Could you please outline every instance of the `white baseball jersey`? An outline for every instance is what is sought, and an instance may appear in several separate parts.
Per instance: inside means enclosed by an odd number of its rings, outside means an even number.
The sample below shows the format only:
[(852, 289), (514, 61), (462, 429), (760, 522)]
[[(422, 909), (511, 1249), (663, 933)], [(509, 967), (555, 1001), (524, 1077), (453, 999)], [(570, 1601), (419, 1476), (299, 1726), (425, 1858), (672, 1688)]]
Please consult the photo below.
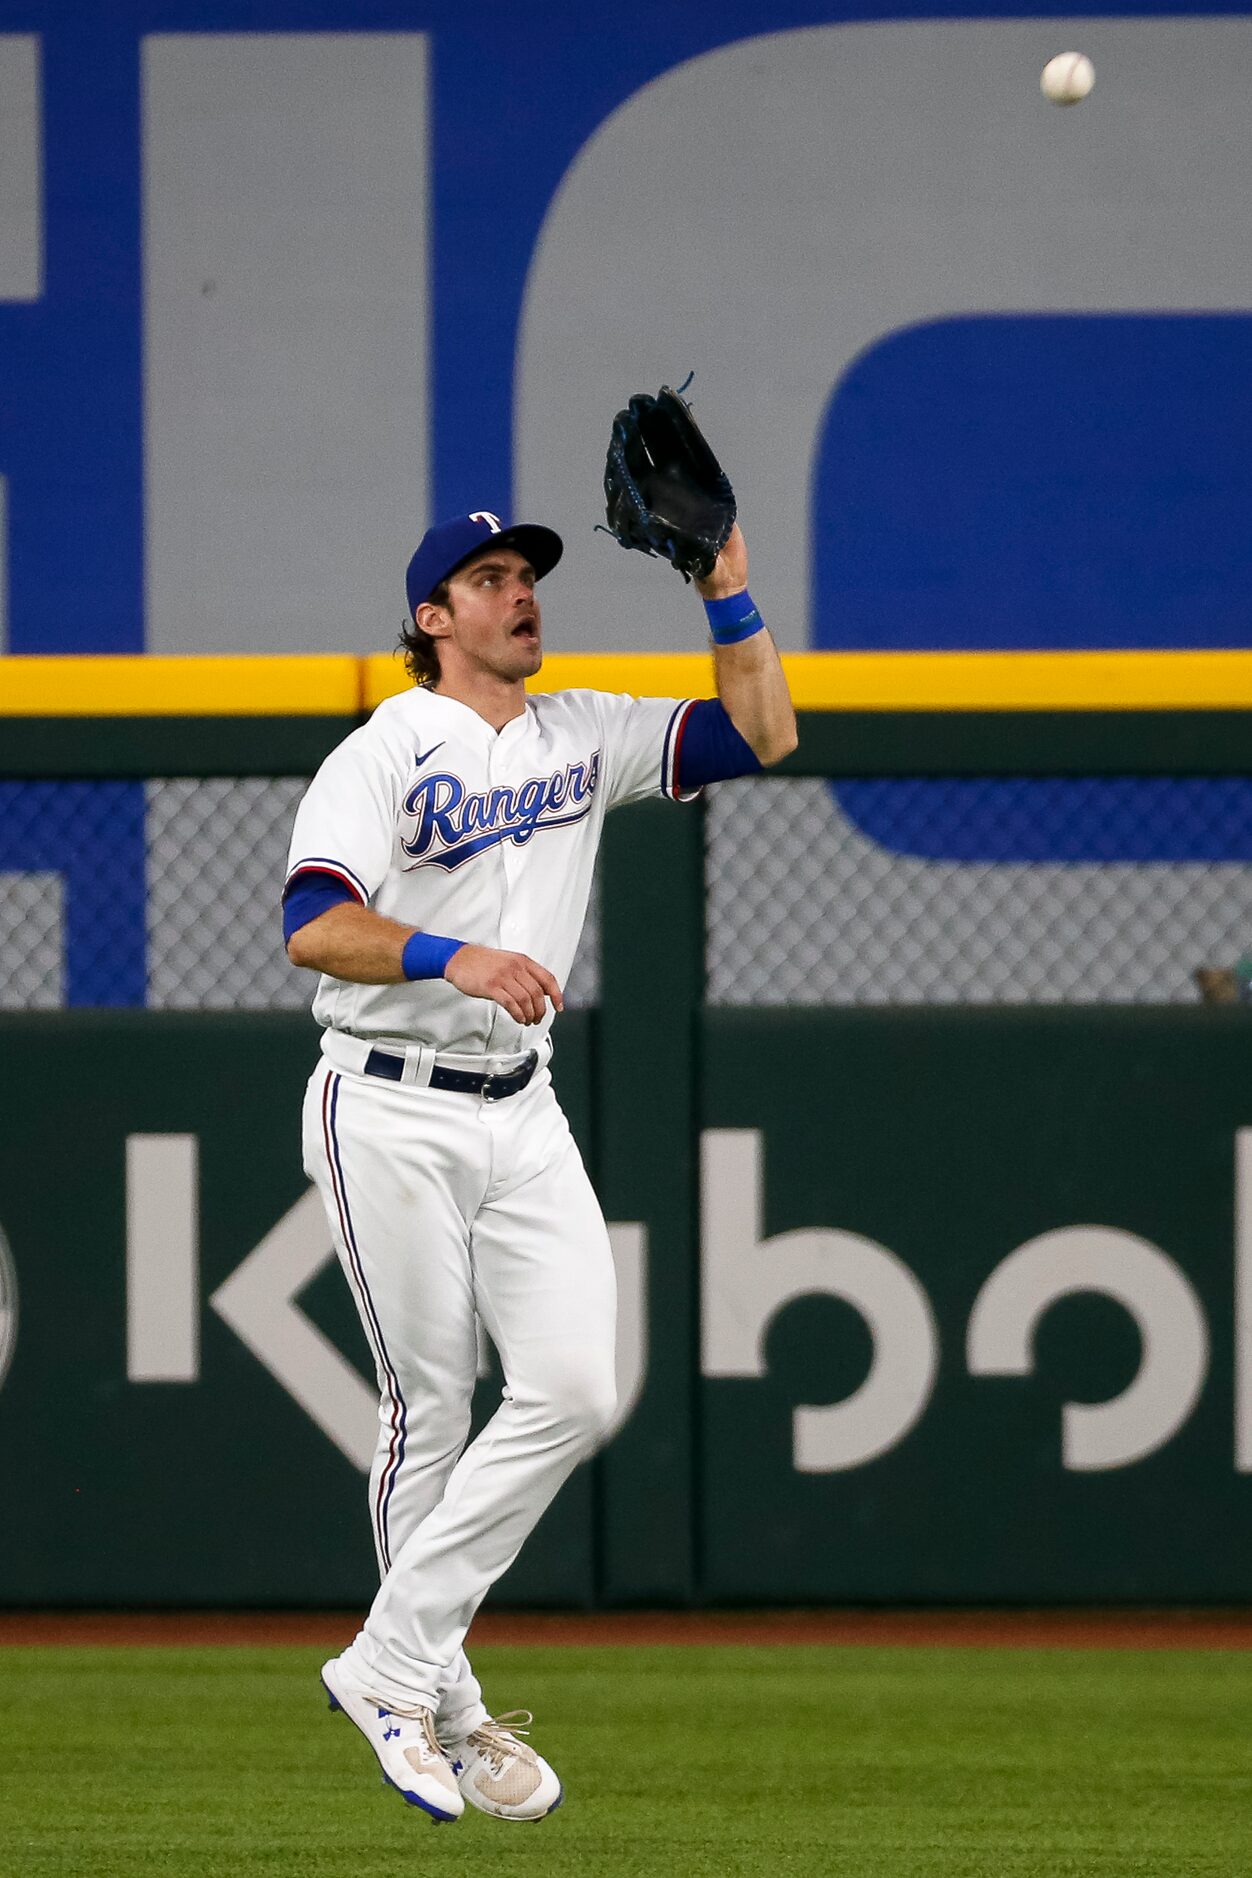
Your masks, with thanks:
[[(529, 697), (524, 712), (496, 732), (470, 706), (418, 687), (386, 701), (324, 761), (298, 809), (286, 879), (314, 870), (334, 874), (364, 903), (383, 915), (437, 935), (527, 954), (565, 985), (584, 921), (598, 843), (607, 809), (655, 794), (686, 800), (699, 793), (676, 788), (677, 758), (689, 701), (646, 699), (581, 690)], [(465, 996), (443, 979), (383, 985), (351, 984), (323, 974), (314, 997), (313, 1014), (321, 1025), (359, 1037), (419, 1042), (456, 1054), (507, 1054), (541, 1045), (553, 1018), (523, 1029), (495, 1003)]]

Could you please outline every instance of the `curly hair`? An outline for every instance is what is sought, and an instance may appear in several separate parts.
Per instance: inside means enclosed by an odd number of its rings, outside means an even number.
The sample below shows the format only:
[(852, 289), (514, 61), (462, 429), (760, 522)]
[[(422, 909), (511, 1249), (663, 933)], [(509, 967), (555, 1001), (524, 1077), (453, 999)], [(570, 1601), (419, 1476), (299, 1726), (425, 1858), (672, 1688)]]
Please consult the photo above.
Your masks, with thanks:
[[(417, 686), (429, 688), (436, 684), (440, 675), (438, 641), (412, 621), (407, 621), (400, 635), (399, 644), (404, 653), (406, 668)], [(428, 596), (428, 604), (451, 610), (450, 583), (445, 579)]]

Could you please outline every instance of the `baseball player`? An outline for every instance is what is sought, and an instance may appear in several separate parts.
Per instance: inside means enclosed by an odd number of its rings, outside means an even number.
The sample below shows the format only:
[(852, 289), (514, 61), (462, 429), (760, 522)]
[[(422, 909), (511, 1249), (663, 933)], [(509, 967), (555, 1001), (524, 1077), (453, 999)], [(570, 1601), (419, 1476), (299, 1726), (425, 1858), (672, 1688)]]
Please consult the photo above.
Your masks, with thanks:
[[(591, 1453), (614, 1413), (614, 1273), (605, 1222), (549, 1079), (550, 1031), (582, 927), (605, 813), (653, 794), (687, 801), (707, 782), (755, 772), (795, 747), (795, 719), (779, 658), (747, 592), (747, 551), (737, 525), (701, 588), (713, 637), (718, 699), (690, 702), (573, 691), (529, 697), (524, 686), (543, 660), (538, 583), (560, 560), (562, 541), (545, 526), (507, 526), (486, 510), (431, 527), (408, 564), (405, 645), (414, 688), (385, 702), (325, 760), (297, 811), (283, 905), (289, 957), (321, 974), (313, 1009), (325, 1032), (304, 1107), (304, 1150), (376, 1363), (381, 1397), (379, 1439), (370, 1479), (370, 1510), (382, 1584), (357, 1637), (321, 1674), (331, 1700), (365, 1735), (391, 1785), (437, 1821), (457, 1819), (467, 1802), (501, 1819), (538, 1820), (561, 1803), (561, 1781), (524, 1737), (529, 1713), (491, 1717), (462, 1647), (472, 1617), (574, 1467)], [(504, 1398), (489, 1424), (467, 1447), (480, 1318), (503, 1364)]]

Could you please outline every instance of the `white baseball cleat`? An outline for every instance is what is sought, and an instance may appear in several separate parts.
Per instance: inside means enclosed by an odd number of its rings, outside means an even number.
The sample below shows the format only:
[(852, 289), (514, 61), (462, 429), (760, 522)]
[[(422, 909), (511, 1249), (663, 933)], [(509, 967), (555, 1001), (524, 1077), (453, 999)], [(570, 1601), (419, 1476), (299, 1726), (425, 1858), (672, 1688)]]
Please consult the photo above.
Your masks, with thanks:
[(342, 1710), (366, 1738), (379, 1761), (385, 1781), (396, 1788), (408, 1803), (425, 1811), (435, 1823), (451, 1822), (461, 1816), (465, 1806), (455, 1773), (435, 1737), (431, 1710), (420, 1707), (404, 1715), (381, 1705), (377, 1699), (356, 1689), (348, 1680), (338, 1659), (332, 1659), (323, 1666), (320, 1679), (329, 1697), (332, 1711)]
[(503, 1819), (533, 1821), (545, 1818), (563, 1802), (562, 1784), (553, 1769), (523, 1738), (534, 1718), (529, 1711), (521, 1710), (486, 1720), (465, 1739), (445, 1747), (463, 1798), (484, 1812)]

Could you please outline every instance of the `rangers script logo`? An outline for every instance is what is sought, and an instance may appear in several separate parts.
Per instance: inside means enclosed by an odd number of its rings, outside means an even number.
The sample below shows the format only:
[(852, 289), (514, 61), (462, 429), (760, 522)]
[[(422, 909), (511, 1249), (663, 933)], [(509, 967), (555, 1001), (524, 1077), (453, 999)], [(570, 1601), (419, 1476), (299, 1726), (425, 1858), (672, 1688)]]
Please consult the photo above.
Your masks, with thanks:
[(435, 772), (418, 781), (404, 798), (403, 811), (417, 820), (414, 834), (400, 843), (404, 851), (414, 858), (409, 869), (436, 865), (450, 871), (484, 851), (508, 840), (522, 846), (540, 831), (581, 821), (589, 812), (600, 769), (600, 750), (596, 750), (586, 762), (576, 762), (551, 775), (530, 778), (515, 787), (503, 786), (480, 792), (467, 792), (462, 779), (449, 772)]

